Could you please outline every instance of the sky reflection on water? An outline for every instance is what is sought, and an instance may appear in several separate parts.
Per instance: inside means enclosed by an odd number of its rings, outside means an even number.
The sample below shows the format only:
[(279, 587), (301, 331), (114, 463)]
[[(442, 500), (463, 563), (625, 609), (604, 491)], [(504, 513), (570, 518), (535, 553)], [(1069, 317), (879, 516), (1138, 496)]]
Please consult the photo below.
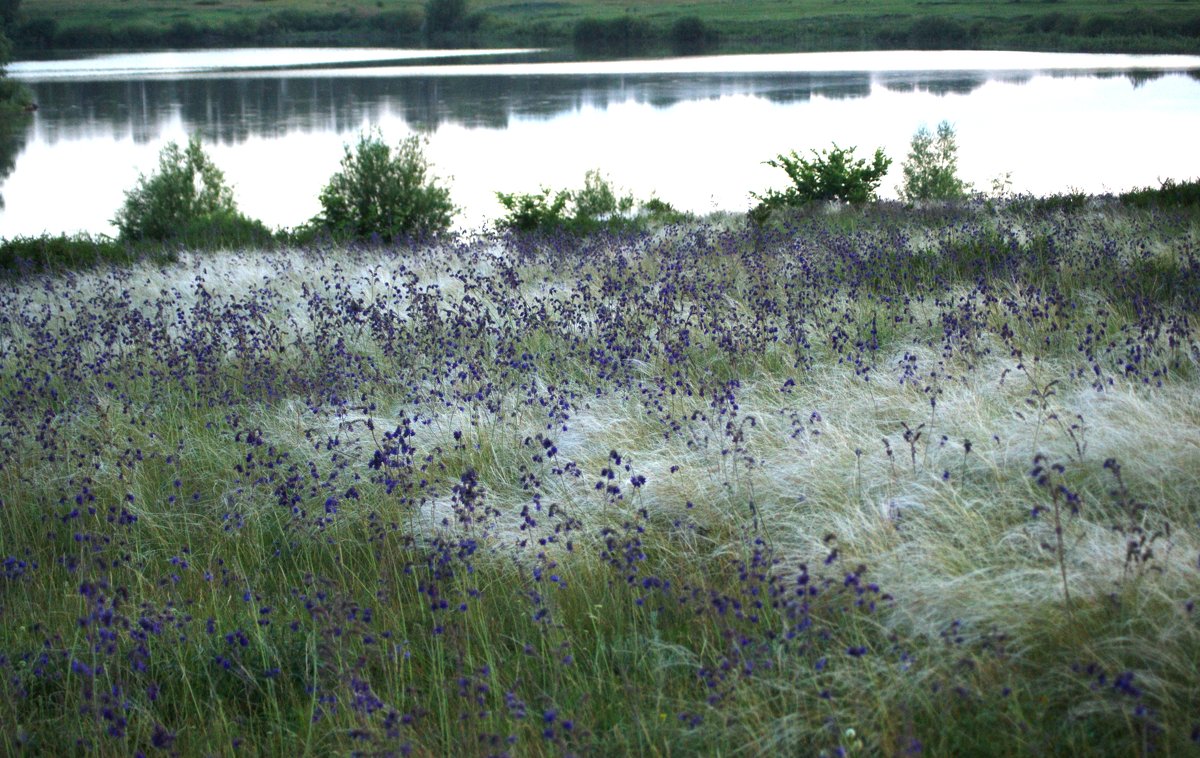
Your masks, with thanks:
[(67, 64), (14, 64), (10, 72), (29, 83), (41, 108), (13, 151), (16, 165), (0, 187), (7, 206), (0, 212), (0, 236), (66, 231), (113, 232), (108, 222), (141, 171), (152, 171), (162, 145), (198, 132), (233, 185), (243, 211), (274, 226), (299, 224), (319, 211), (317, 195), (358, 131), (375, 126), (392, 143), (415, 130), (427, 134), (436, 173), (451, 180), (454, 201), (465, 209), (459, 224), (472, 228), (501, 213), (493, 192), (578, 186), (588, 168), (602, 167), (615, 183), (644, 198), (653, 194), (686, 210), (746, 209), (749, 192), (778, 184), (782, 174), (761, 162), (789, 149), (856, 145), (863, 156), (880, 146), (896, 160), (883, 192), (893, 196), (909, 140), (916, 127), (948, 119), (959, 132), (961, 174), (982, 189), (1008, 171), (1017, 191), (1113, 190), (1200, 175), (1200, 153), (1191, 145), (1200, 125), (1200, 58), (1181, 56), (1091, 56), (1006, 53), (860, 53), (711, 57), (639, 61), (522, 63), (511, 50), (500, 63), (430, 65), (428, 55), (406, 61), (404, 51), (359, 51), (353, 68), (326, 52), (306, 59), (295, 50), (285, 59), (311, 68), (262, 70), (263, 58), (242, 50), (229, 61), (236, 70), (214, 71), (211, 50), (205, 64), (182, 62), (180, 71), (164, 74), (162, 60), (111, 64), (74, 63), (81, 70), (120, 70), (120, 74), (72, 76)]

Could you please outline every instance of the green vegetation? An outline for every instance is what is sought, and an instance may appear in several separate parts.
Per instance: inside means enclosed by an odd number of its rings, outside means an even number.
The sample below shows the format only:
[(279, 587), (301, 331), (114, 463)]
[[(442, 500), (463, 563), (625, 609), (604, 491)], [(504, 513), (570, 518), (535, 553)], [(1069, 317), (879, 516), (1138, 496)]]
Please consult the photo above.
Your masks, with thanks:
[(1199, 218), (1194, 206), (1132, 208), (1111, 197), (1073, 209), (972, 202), (912, 208), (891, 202), (797, 212), (784, 229), (751, 229), (728, 217), (638, 237), (595, 236), (568, 241), (503, 235), (435, 244), (178, 253), (178, 262), (0, 281), (0, 753), (18, 755), (633, 755), (1191, 755), (1200, 736), (1195, 683), (1200, 676), (1200, 419)]
[(957, 145), (953, 128), (948, 122), (943, 121), (937, 127), (936, 138), (924, 125), (913, 135), (909, 153), (902, 167), (903, 181), (899, 189), (899, 196), (905, 201), (930, 200), (951, 200), (965, 197), (970, 187), (957, 176)]
[(497, 223), (502, 228), (518, 231), (529, 232), (562, 228), (569, 222), (567, 207), (571, 200), (571, 194), (568, 190), (554, 191), (548, 188), (543, 188), (540, 193), (496, 193), (497, 198), (506, 211), (506, 215)]
[(1178, 208), (1189, 207), (1193, 208), (1200, 207), (1200, 178), (1187, 181), (1178, 181), (1171, 179), (1164, 179), (1158, 188), (1149, 187), (1128, 191), (1120, 195), (1121, 201), (1132, 206), (1147, 207), (1174, 207)]
[(0, 240), (0, 276), (7, 278), (19, 278), (40, 272), (62, 272), (74, 270), (80, 271), (103, 265), (124, 266), (147, 260), (157, 260), (164, 263), (174, 259), (173, 254), (160, 246), (136, 250), (127, 244), (107, 238), (81, 234), (37, 237), (20, 237)]
[(655, 29), (648, 20), (628, 14), (609, 18), (585, 18), (576, 23), (573, 29), (572, 40), (575, 48), (585, 54), (631, 55), (645, 51), (650, 48), (655, 39)]
[(765, 162), (770, 166), (782, 169), (793, 183), (783, 191), (771, 190), (762, 195), (751, 193), (759, 203), (751, 212), (751, 217), (761, 221), (775, 209), (801, 207), (812, 203), (829, 201), (853, 203), (864, 203), (875, 199), (877, 190), (892, 161), (878, 148), (871, 161), (854, 158), (855, 147), (844, 149), (835, 145), (830, 149), (812, 151), (812, 159), (801, 157), (794, 151)]
[(215, 166), (203, 150), (198, 137), (193, 137), (183, 150), (174, 141), (162, 149), (157, 171), (150, 176), (140, 175), (136, 187), (126, 193), (125, 202), (113, 220), (122, 240), (131, 243), (173, 243), (199, 245), (218, 240), (225, 244), (236, 246), (259, 245), (271, 240), (271, 232), (259, 222), (247, 218), (237, 210), (232, 189), (225, 182), (223, 172)]
[(678, 54), (691, 54), (705, 52), (713, 48), (718, 44), (720, 37), (717, 31), (701, 19), (695, 16), (684, 16), (673, 22), (670, 27), (668, 37), (672, 51)]
[(620, 194), (598, 168), (586, 172), (583, 187), (575, 190), (553, 190), (545, 187), (538, 193), (495, 193), (506, 213), (497, 223), (498, 228), (521, 232), (562, 232), (579, 235), (605, 230), (612, 232), (644, 231), (647, 227), (680, 222), (689, 218), (664, 201), (654, 197), (639, 203), (630, 193)]
[[(8, 34), (15, 20), (20, 0), (0, 0), (0, 132), (7, 132), (13, 129), (12, 122), (18, 120), (20, 116), (29, 106), (29, 93), (23, 86), (7, 78), (5, 68), (12, 56), (12, 47)], [(7, 139), (7, 134), (0, 134), (0, 142)], [(2, 169), (2, 159), (0, 159), (0, 169)]]
[(322, 213), (314, 222), (338, 239), (368, 239), (375, 237), (388, 241), (406, 237), (437, 234), (449, 228), (455, 210), (447, 189), (438, 185), (436, 178), (430, 176), (421, 138), (414, 135), (401, 142), (394, 153), (378, 133), (364, 133), (354, 147), (346, 145), (340, 171), (333, 176), (320, 195)]
[(839, 0), (775, 3), (685, 2), (658, 0), (633, 5), (613, 0), (557, 0), (553, 2), (512, 2), (508, 0), (473, 0), (467, 10), (461, 0), (345, 0), (334, 6), (319, 0), (288, 0), (287, 4), (260, 0), (151, 0), (134, 4), (116, 0), (25, 0), (10, 33), (23, 50), (47, 49), (280, 44), (365, 44), (420, 45), (431, 39), (438, 44), (478, 46), (537, 45), (567, 47), (578, 41), (583, 52), (693, 52), (708, 49), (717, 41), (711, 30), (718, 30), (721, 51), (846, 50), (917, 47), (1150, 52), (1196, 52), (1200, 45), (1200, 13), (1192, 3), (1158, 0), (1124, 4), (1095, 0), (996, 3), (983, 0), (929, 3), (901, 0), (854, 4)]
[(431, 34), (452, 32), (462, 23), (466, 15), (467, 7), (466, 0), (427, 0), (424, 9), (426, 31)]

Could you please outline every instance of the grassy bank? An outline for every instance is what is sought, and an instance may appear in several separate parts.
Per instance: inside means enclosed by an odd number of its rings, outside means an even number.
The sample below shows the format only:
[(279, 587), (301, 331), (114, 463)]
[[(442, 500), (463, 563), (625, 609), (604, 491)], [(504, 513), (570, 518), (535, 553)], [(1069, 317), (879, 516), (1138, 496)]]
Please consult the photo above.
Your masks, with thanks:
[(1094, 0), (1060, 0), (1050, 3), (997, 3), (972, 0), (931, 4), (902, 0), (853, 5), (837, 0), (803, 3), (657, 2), (636, 4), (598, 0), (514, 3), (503, 0), (473, 0), (464, 12), (439, 21), (431, 30), (423, 3), (412, 0), (346, 0), (335, 7), (313, 0), (291, 0), (285, 4), (246, 0), (158, 0), (132, 5), (118, 0), (23, 0), (20, 20), (10, 32), (25, 54), (41, 49), (184, 47), (228, 45), (288, 44), (505, 46), (510, 45), (569, 46), (574, 43), (586, 52), (632, 53), (709, 50), (851, 50), (885, 48), (969, 48), (1137, 52), (1194, 52), (1200, 48), (1200, 12), (1188, 4), (1165, 0), (1120, 5)]
[(624, 238), (480, 238), (415, 249), (312, 248), (180, 255), (177, 260), (0, 281), (0, 718), (4, 753), (330, 754), (354, 751), (424, 755), (835, 753), (883, 754), (1188, 753), (1200, 740), (1195, 682), (1200, 675), (1200, 418), (1194, 401), (1200, 388), (1200, 222), (1193, 207), (1146, 207), (1084, 199), (912, 210), (893, 205), (802, 213), (766, 230), (723, 219)]

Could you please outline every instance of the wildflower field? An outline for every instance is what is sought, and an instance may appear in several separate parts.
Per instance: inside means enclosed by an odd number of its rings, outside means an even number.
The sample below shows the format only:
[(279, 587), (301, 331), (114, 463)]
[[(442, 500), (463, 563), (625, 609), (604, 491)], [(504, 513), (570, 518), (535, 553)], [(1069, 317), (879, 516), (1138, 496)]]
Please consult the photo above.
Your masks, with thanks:
[(804, 212), (768, 229), (721, 217), (633, 236), (541, 237), (483, 235), (427, 245), (182, 254), (176, 262), (27, 275), (0, 284), (0, 753), (42, 755), (624, 755), (1194, 754), (1200, 743), (1200, 214), (1096, 200), (1078, 204), (976, 202), (921, 210), (890, 204)]

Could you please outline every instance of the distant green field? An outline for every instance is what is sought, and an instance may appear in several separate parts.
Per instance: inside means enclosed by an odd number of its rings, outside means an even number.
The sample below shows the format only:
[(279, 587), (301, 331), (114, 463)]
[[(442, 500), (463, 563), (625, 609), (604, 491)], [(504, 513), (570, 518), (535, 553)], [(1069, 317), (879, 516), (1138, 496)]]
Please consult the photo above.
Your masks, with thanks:
[(897, 48), (1006, 48), (1056, 50), (1183, 52), (1200, 51), (1200, 4), (1167, 0), (1132, 4), (1090, 0), (1027, 2), (884, 0), (813, 0), (809, 2), (730, 0), (687, 2), (653, 0), (632, 5), (625, 0), (557, 0), (526, 2), (473, 0), (464, 14), (438, 34), (428, 34), (424, 2), (413, 0), (345, 0), (335, 3), (305, 0), (150, 0), (136, 4), (114, 0), (24, 0), (19, 20), (10, 31), (20, 49), (190, 47), (220, 44), (401, 44), (432, 43), (471, 46), (517, 44), (587, 47), (589, 40), (614, 53), (659, 49), (798, 50)]

